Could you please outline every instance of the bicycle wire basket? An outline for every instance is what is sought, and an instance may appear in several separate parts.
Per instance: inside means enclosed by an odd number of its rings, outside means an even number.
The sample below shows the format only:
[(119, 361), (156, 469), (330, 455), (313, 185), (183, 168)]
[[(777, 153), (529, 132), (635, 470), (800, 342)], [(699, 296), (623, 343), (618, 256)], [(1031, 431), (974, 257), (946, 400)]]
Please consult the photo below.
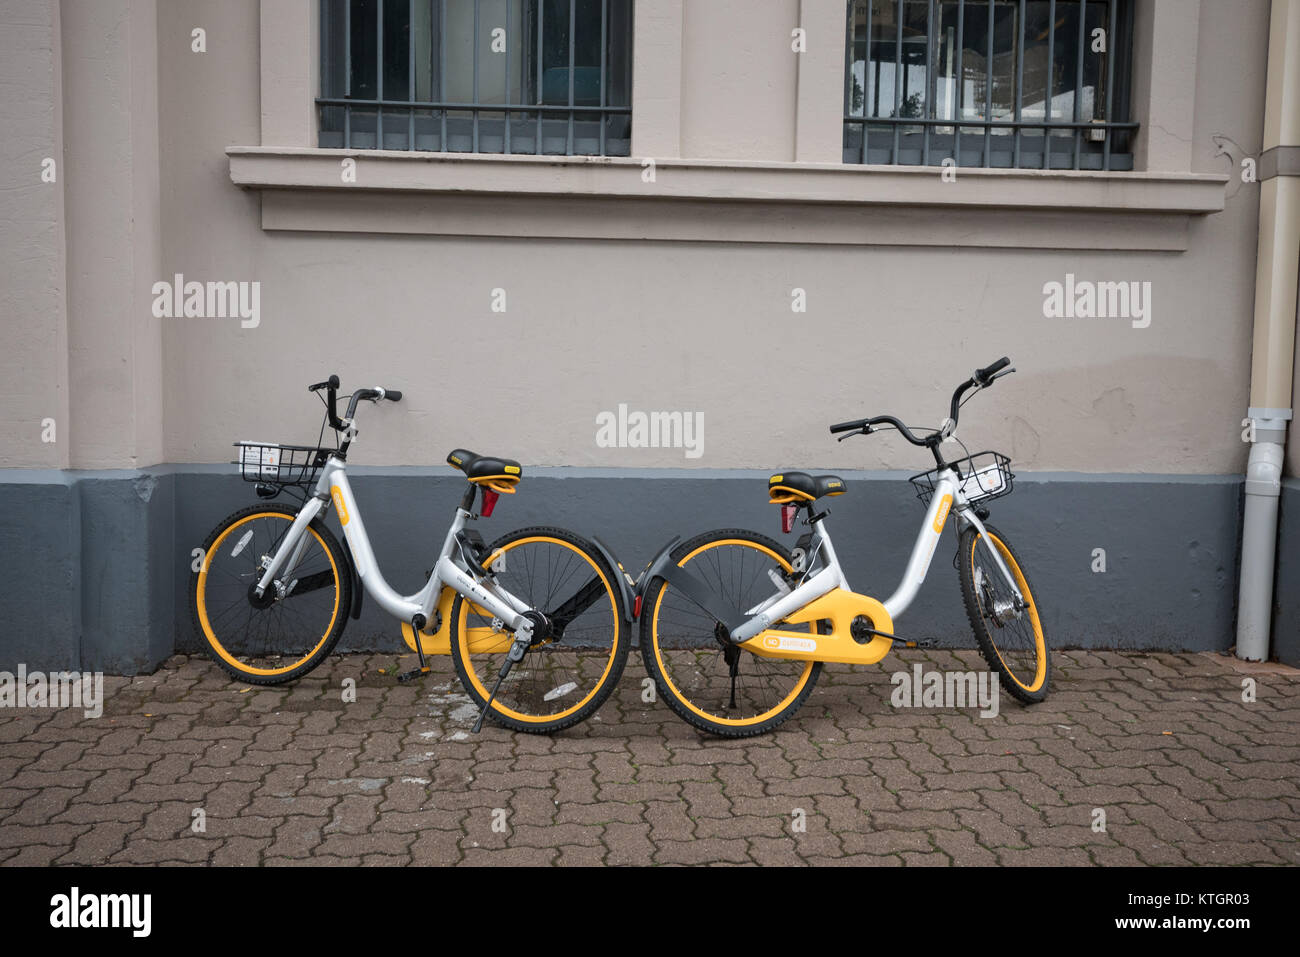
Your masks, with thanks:
[(923, 505), (928, 506), (933, 496), (940, 474), (953, 467), (957, 468), (959, 485), (968, 502), (988, 501), (1012, 492), (1014, 475), (1010, 469), (1010, 460), (1006, 455), (991, 451), (984, 451), (953, 461), (943, 468), (936, 468), (913, 476), (908, 480), (915, 486), (917, 496)]
[(311, 447), (247, 441), (233, 443), (239, 451), (239, 458), (233, 463), (238, 466), (241, 477), (248, 482), (282, 486), (306, 486), (314, 483), (320, 470), (326, 462), (329, 455), (339, 450), (327, 447)]

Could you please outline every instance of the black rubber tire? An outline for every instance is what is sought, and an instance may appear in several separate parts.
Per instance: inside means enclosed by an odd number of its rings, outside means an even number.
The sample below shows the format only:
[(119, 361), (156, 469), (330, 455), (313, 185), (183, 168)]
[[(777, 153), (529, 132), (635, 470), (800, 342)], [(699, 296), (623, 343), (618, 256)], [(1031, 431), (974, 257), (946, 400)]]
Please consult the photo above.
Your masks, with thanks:
[[(534, 537), (558, 539), (579, 550), (595, 564), (605, 578), (609, 595), (612, 599), (617, 627), (611, 646), (611, 663), (595, 691), (582, 707), (573, 713), (552, 721), (523, 721), (499, 711), (495, 700), (488, 711), (488, 717), (501, 726), (526, 733), (549, 734), (571, 727), (591, 717), (605, 702), (613, 692), (621, 679), (627, 660), (631, 637), (622, 590), (617, 582), (615, 570), (610, 567), (599, 550), (588, 540), (568, 530), (555, 527), (538, 526), (519, 529), (502, 536), (486, 547), (489, 556), (511, 542)], [(450, 636), (451, 656), (460, 682), (477, 708), (481, 710), (488, 699), (470, 678), (471, 667), (465, 661), (461, 650), (460, 625), (464, 597), (457, 594), (451, 609)]]
[[(975, 590), (974, 574), (971, 559), (978, 532), (974, 526), (968, 526), (960, 537), (958, 549), (958, 570), (964, 606), (981, 652), (991, 669), (998, 674), (1002, 687), (1017, 700), (1027, 704), (1039, 703), (1046, 698), (1050, 690), (1051, 672), (1050, 644), (1039, 614), (1038, 622), (1043, 641), (1046, 670), (1041, 684), (1032, 692), (1015, 679), (1003, 661), (996, 647), (996, 641), (982, 612)], [(1026, 587), (1022, 589), (1031, 606), (1037, 611), (1036, 597), (1023, 563), (1004, 535), (995, 527), (986, 523), (985, 529), (1006, 548), (1019, 571)]]
[[(347, 625), (351, 609), (351, 590), (352, 580), (349, 562), (344, 550), (334, 535), (319, 517), (308, 526), (318, 534), (329, 551), (338, 574), (339, 604), (330, 633), (323, 642), (310, 656), (288, 671), (272, 675), (258, 675), (241, 670), (231, 665), (215, 647), (201, 623), (198, 605), (198, 584), (201, 573), (192, 571), (189, 590), (192, 624), (206, 651), (219, 666), (233, 677), (250, 684), (267, 686), (283, 684), (294, 680), (312, 671), (331, 653)], [(211, 549), (225, 531), (236, 522), (251, 515), (273, 513), (284, 515), (291, 523), (298, 513), (297, 509), (285, 505), (268, 503), (251, 506), (235, 511), (214, 528), (202, 545), (205, 564)]]
[[(713, 721), (697, 713), (675, 691), (660, 668), (656, 653), (653, 619), (659, 607), (659, 597), (667, 582), (657, 577), (648, 587), (642, 605), (640, 644), (643, 661), (648, 674), (654, 679), (661, 697), (678, 716), (696, 728), (721, 737), (745, 738), (770, 732), (790, 718), (804, 703), (816, 684), (822, 669), (822, 662), (814, 662), (802, 691), (779, 712), (756, 724), (735, 725)], [(789, 566), (790, 552), (781, 543), (752, 531), (740, 529), (716, 529), (699, 535), (677, 546), (669, 555), (675, 564), (701, 547), (713, 541), (731, 539), (751, 542), (775, 553)]]

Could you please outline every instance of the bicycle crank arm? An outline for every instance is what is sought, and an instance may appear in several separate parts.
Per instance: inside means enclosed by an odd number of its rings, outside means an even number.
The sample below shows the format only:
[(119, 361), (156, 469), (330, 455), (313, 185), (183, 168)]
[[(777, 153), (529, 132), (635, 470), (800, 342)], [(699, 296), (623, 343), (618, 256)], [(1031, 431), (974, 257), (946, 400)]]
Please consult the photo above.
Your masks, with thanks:
[(932, 647), (936, 644), (936, 640), (931, 638), (910, 640), (900, 638), (894, 634), (861, 624), (850, 626), (860, 634), (864, 633), (885, 638), (901, 644), (906, 648), (911, 649), (922, 647)]
[[(418, 636), (428, 621), (423, 614), (416, 614), (410, 623), (411, 630), (415, 636), (414, 645), (418, 658), (418, 667), (397, 676), (398, 683), (407, 683), (431, 672), (431, 670), (427, 663), (422, 643)], [(437, 620), (441, 620), (440, 614)]]

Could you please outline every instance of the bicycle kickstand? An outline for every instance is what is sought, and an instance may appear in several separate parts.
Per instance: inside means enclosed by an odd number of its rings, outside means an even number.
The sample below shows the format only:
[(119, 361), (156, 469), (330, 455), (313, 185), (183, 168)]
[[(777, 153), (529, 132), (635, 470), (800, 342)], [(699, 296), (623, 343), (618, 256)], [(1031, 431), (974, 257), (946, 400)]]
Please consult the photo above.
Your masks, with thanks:
[(515, 664), (521, 661), (531, 643), (530, 635), (521, 635), (516, 637), (499, 672), (493, 687), (472, 729), (475, 734), (480, 733), (486, 715), (503, 681)]

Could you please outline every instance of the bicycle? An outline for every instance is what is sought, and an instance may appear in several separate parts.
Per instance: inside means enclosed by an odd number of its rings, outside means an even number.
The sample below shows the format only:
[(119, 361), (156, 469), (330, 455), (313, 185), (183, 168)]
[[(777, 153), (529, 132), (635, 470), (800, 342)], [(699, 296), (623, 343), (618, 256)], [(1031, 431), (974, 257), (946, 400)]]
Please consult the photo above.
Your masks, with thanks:
[[(411, 595), (398, 594), (381, 575), (346, 470), (348, 449), (357, 434), (356, 413), (359, 402), (401, 401), (401, 391), (376, 387), (351, 393), (344, 418), (337, 417), (338, 375), (309, 387), (311, 393), (326, 391), (324, 424), (334, 430), (335, 446), (295, 446), (253, 442), (237, 442), (239, 474), (266, 500), (288, 491), (299, 505), (259, 504), (234, 512), (209, 534), (191, 584), (193, 620), (213, 659), (232, 676), (255, 685), (276, 685), (299, 678), (318, 666), (338, 642), (349, 618), (358, 618), (365, 594), (400, 621), (407, 644), (418, 655), (419, 667), (400, 676), (405, 682), (430, 672), (427, 655), (450, 654), (461, 682), (480, 710), (475, 732), (488, 714), (509, 729), (541, 733), (564, 729), (594, 714), (616, 687), (628, 655), (630, 589), (608, 550), (565, 529), (539, 526), (516, 530), (489, 544), (467, 523), (491, 516), (500, 496), (514, 494), (523, 474), (519, 462), (455, 448), (446, 460), (469, 482), (422, 589)], [(323, 521), (332, 506), (345, 536), (341, 544)]]
[(913, 445), (930, 449), (937, 467), (910, 478), (927, 510), (900, 585), (884, 602), (851, 590), (838, 561), (825, 520), (829, 511), (814, 511), (821, 499), (843, 495), (847, 487), (839, 476), (786, 472), (770, 476), (770, 501), (782, 507), (782, 532), (790, 534), (801, 511), (808, 529), (792, 552), (771, 538), (741, 529), (722, 529), (667, 543), (638, 579), (635, 613), (641, 620), (641, 649), (646, 668), (673, 711), (696, 727), (722, 736), (743, 737), (767, 732), (791, 717), (808, 697), (826, 662), (868, 665), (880, 661), (896, 641), (894, 623), (912, 603), (922, 585), (948, 518), (955, 512), (959, 542), (956, 562), (966, 611), (984, 657), (1010, 695), (1027, 704), (1045, 699), (1050, 683), (1050, 656), (1040, 614), (1022, 563), (1001, 532), (987, 523), (987, 502), (1012, 492), (1014, 478), (1006, 455), (983, 451), (947, 462), (940, 447), (955, 436), (961, 405), (976, 393), (1013, 371), (1006, 356), (973, 374), (953, 392), (949, 416), (937, 430), (918, 436), (895, 416), (883, 415), (831, 425), (830, 432), (842, 440), (892, 427)]

